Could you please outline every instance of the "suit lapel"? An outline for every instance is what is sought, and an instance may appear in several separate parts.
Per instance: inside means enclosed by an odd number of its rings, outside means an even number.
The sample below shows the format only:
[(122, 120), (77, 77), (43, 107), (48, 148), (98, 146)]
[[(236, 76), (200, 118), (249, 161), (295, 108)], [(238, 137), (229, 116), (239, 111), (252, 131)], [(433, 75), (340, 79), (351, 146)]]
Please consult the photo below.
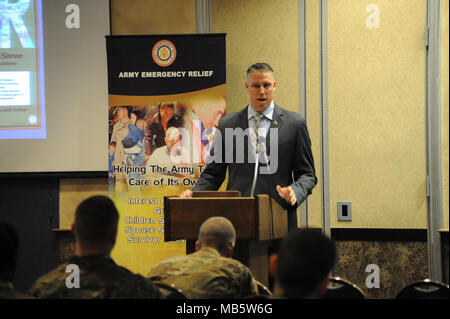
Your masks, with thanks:
[(248, 123), (248, 106), (241, 111), (239, 113), (237, 127), (241, 127), (244, 131), (249, 128)]
[(278, 143), (278, 139), (276, 134), (270, 134), (271, 129), (278, 129), (278, 135), (283, 124), (283, 119), (284, 113), (282, 109), (275, 104), (274, 107), (273, 118), (270, 125), (268, 134), (267, 135), (269, 142), (270, 143), (266, 146), (270, 152), (270, 145), (275, 145), (272, 143)]
[[(238, 118), (238, 122), (236, 128), (240, 128), (244, 131), (248, 129), (249, 128), (248, 121), (248, 109), (249, 105), (243, 109), (243, 110), (239, 112)], [(249, 141), (247, 137), (244, 140), (244, 163), (248, 163), (248, 145)], [(233, 141), (234, 145), (236, 145), (236, 140)], [(235, 153), (235, 157), (237, 156)]]

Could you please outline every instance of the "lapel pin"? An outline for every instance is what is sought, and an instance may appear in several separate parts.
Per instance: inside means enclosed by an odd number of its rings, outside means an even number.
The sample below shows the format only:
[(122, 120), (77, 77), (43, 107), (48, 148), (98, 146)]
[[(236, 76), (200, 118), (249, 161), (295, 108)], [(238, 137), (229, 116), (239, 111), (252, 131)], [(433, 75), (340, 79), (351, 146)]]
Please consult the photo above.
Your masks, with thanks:
[(278, 124), (278, 122), (276, 120), (273, 122), (274, 126), (277, 126)]

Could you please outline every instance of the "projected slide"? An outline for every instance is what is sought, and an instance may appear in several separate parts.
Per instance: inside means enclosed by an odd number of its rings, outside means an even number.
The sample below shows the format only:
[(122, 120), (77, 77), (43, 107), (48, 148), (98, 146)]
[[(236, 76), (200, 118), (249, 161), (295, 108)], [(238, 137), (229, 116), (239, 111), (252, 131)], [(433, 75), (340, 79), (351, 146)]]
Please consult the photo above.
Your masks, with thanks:
[(40, 0), (0, 0), (0, 139), (46, 138), (45, 123), (45, 113), (44, 80), (42, 24), (42, 9)]

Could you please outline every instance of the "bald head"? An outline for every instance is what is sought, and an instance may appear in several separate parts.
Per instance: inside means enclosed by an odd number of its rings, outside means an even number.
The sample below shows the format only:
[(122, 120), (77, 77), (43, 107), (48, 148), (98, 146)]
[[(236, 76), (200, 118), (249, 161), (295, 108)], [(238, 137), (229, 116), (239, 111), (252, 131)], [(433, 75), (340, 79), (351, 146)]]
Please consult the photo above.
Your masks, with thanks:
[(172, 150), (172, 147), (181, 141), (181, 135), (177, 127), (171, 127), (167, 129), (165, 137), (165, 141), (167, 146), (168, 146), (169, 150)]
[(204, 221), (200, 228), (199, 232), (198, 241), (200, 247), (212, 247), (219, 251), (220, 255), (227, 256), (231, 247), (231, 253), (235, 243), (236, 238), (236, 234), (235, 229), (232, 223), (227, 219), (223, 217), (211, 217)]
[(177, 140), (180, 135), (178, 128), (174, 127), (169, 127), (166, 132), (165, 138), (170, 139)]

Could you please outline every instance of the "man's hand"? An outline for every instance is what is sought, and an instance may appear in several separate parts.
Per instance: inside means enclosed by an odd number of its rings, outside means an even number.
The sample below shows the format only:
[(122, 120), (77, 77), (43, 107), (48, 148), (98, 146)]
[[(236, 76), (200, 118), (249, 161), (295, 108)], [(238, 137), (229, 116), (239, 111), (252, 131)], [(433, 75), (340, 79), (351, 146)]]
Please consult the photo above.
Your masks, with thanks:
[(276, 188), (281, 198), (285, 199), (287, 202), (293, 206), (294, 206), (297, 200), (294, 191), (293, 191), (291, 186), (283, 187), (279, 187), (281, 186), (277, 185)]
[(192, 198), (193, 194), (193, 192), (189, 189), (185, 190), (180, 196), (180, 198)]

